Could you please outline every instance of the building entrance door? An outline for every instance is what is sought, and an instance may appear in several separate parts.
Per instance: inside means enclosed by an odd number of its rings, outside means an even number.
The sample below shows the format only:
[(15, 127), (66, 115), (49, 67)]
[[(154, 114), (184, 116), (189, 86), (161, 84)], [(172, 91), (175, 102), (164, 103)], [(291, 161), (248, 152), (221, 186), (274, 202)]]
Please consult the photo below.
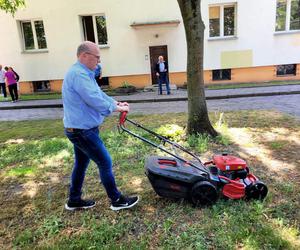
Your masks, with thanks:
[(156, 63), (158, 62), (158, 58), (161, 54), (164, 58), (164, 60), (168, 62), (168, 56), (167, 49), (167, 45), (163, 45), (161, 46), (153, 46), (149, 47), (150, 55), (150, 62), (151, 72), (152, 84), (156, 84), (158, 83), (156, 74), (155, 69)]

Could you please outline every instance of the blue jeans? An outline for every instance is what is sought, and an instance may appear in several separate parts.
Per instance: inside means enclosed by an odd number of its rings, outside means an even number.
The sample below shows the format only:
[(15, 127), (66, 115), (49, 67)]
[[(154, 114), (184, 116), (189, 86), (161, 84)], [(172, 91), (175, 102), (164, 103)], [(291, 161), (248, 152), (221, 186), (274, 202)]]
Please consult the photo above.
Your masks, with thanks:
[(113, 201), (117, 200), (121, 194), (118, 190), (115, 181), (114, 175), (112, 171), (112, 161), (111, 157), (104, 144), (99, 136), (99, 131), (98, 127), (85, 130), (76, 129), (72, 132), (70, 132), (65, 129), (65, 134), (72, 143), (74, 147), (75, 161), (71, 177), (71, 181), (69, 197), (69, 201), (77, 201), (81, 198), (83, 181), (84, 181), (86, 170), (89, 164), (91, 158), (97, 165), (100, 173), (100, 178), (103, 185), (109, 198)]
[(168, 76), (166, 72), (162, 72), (160, 73), (159, 74), (159, 93), (162, 94), (162, 84), (165, 83), (166, 85), (167, 94), (169, 95), (170, 93), (169, 81)]
[(4, 83), (0, 83), (0, 91), (2, 88), (2, 91), (4, 98), (7, 98), (6, 84)]

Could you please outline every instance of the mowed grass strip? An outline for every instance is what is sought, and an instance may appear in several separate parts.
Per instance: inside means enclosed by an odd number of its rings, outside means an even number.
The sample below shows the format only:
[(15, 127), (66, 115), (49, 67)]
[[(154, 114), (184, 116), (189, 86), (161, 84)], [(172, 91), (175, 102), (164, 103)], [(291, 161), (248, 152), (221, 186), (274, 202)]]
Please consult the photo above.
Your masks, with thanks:
[[(299, 249), (300, 194), (300, 123), (292, 118), (276, 112), (245, 111), (241, 112), (215, 113), (210, 114), (213, 123), (221, 134), (216, 140), (204, 135), (185, 137), (186, 114), (131, 116), (131, 118), (153, 130), (163, 134), (201, 156), (202, 161), (207, 160), (214, 154), (226, 151), (246, 159), (250, 169), (268, 185), (269, 194), (264, 202), (219, 200), (215, 205), (205, 208), (196, 208), (186, 201), (161, 198), (156, 195), (144, 173), (144, 160), (147, 155), (162, 154), (158, 150), (124, 133), (120, 134), (116, 127), (117, 117), (109, 118), (101, 128), (101, 135), (113, 157), (116, 179), (120, 190), (128, 194), (137, 194), (142, 198), (137, 207), (131, 210), (114, 212), (109, 209), (109, 202), (103, 188), (99, 183), (97, 166), (92, 162), (88, 170), (83, 191), (85, 197), (92, 198), (97, 201), (96, 207), (88, 211), (66, 212), (63, 207), (67, 197), (69, 182), (73, 161), (73, 147), (64, 136), (62, 122), (57, 120), (18, 122), (0, 122), (0, 249), (140, 249), (262, 249)], [(131, 130), (139, 131), (127, 124)], [(151, 138), (142, 132), (143, 137)]]

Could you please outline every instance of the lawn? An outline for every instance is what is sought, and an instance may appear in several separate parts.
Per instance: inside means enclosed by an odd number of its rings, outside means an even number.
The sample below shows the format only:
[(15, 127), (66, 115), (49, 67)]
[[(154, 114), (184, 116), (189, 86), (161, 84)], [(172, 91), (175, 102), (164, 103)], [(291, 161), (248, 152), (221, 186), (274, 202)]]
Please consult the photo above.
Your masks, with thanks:
[(144, 159), (146, 155), (161, 153), (154, 148), (146, 145), (140, 141), (125, 134), (119, 134), (116, 128), (117, 117), (108, 118), (102, 128), (101, 134), (113, 157), (117, 183), (120, 189), (128, 194), (138, 194), (142, 199), (133, 210), (114, 212), (109, 209), (109, 202), (103, 189), (98, 180), (98, 172), (94, 163), (89, 167), (84, 186), (84, 195), (97, 201), (97, 206), (89, 211), (66, 212), (63, 207), (67, 196), (70, 173), (73, 161), (72, 146), (63, 135), (62, 124), (60, 120), (17, 122), (0, 122), (0, 249), (155, 249), (159, 248), (168, 249), (300, 249), (300, 154), (300, 123), (291, 117), (276, 112), (244, 111), (242, 112), (214, 113), (210, 114), (212, 122), (222, 135), (213, 140), (205, 136), (185, 138), (183, 130), (186, 123), (185, 114), (135, 116), (131, 118), (152, 129), (166, 134), (199, 155), (205, 161), (214, 153), (226, 151), (246, 159), (252, 171), (268, 185), (269, 193), (265, 201), (233, 201), (220, 199), (214, 206), (203, 208), (196, 208), (186, 201), (161, 198), (155, 194), (144, 174)]
[(272, 81), (268, 82), (264, 82), (258, 83), (253, 82), (245, 83), (237, 83), (227, 84), (229, 83), (223, 84), (216, 84), (206, 85), (207, 89), (230, 89), (256, 87), (265, 87), (272, 86), (291, 85), (296, 85), (300, 84), (300, 81)]
[[(20, 98), (22, 101), (31, 100), (46, 100), (57, 99), (61, 99), (61, 94), (59, 93), (44, 93), (38, 94), (34, 93), (36, 94), (21, 94)], [(4, 97), (2, 96), (0, 96), (0, 101), (5, 101)], [(12, 100), (8, 92), (8, 94), (8, 100)]]

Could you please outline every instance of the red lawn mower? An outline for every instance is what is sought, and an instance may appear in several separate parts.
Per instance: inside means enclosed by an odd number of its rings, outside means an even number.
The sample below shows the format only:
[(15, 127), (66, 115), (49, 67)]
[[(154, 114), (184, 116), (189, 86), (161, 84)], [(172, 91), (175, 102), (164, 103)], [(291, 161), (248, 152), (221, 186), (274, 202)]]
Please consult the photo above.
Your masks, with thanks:
[[(165, 137), (154, 132), (127, 118), (127, 112), (120, 113), (119, 127), (120, 131), (124, 131), (133, 136), (153, 146), (170, 155), (170, 157), (162, 156), (150, 156), (146, 159), (145, 168), (145, 172), (155, 192), (160, 196), (168, 198), (182, 199), (182, 198), (190, 200), (195, 206), (204, 205), (210, 205), (216, 202), (219, 197), (225, 197), (231, 199), (254, 199), (263, 200), (266, 196), (268, 192), (267, 186), (251, 173), (245, 161), (237, 157), (228, 154), (214, 155), (211, 161), (202, 163), (199, 157), (177, 143), (171, 141)], [(159, 145), (131, 131), (124, 126), (125, 121), (147, 132), (161, 141), (163, 145), (169, 144), (175, 150), (181, 150), (189, 155), (194, 159), (190, 161), (183, 158), (175, 153), (170, 151), (164, 146)]]

